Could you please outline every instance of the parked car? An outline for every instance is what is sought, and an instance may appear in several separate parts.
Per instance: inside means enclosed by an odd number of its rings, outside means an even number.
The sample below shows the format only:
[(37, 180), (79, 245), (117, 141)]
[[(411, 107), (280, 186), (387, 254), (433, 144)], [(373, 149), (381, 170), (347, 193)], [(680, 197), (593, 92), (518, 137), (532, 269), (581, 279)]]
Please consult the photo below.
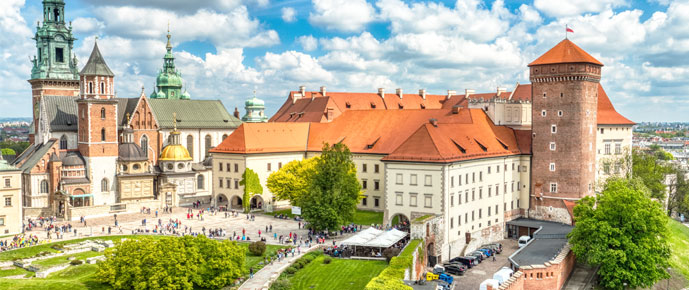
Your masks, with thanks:
[(500, 254), (502, 251), (502, 245), (499, 243), (490, 243), (492, 244), (487, 244), (480, 246), (483, 248), (487, 248), (492, 249), (494, 253)]
[(450, 263), (460, 263), (464, 265), (469, 268), (473, 268), (472, 267), (477, 265), (477, 259), (473, 257), (457, 257), (450, 260)]
[(493, 279), (497, 280), (499, 284), (505, 283), (512, 275), (514, 272), (511, 268), (505, 267), (503, 267), (493, 275)]
[(477, 251), (479, 251), (483, 253), (486, 257), (488, 257), (492, 256), (492, 250), (486, 248), (482, 248)]
[(527, 244), (531, 239), (531, 237), (529, 236), (521, 236), (518, 240), (518, 244), (519, 248), (521, 248)]
[(446, 271), (444, 267), (442, 265), (438, 264), (436, 264), (433, 269), (433, 274), (441, 274), (445, 272)]
[(484, 253), (483, 253), (479, 251), (472, 251), (474, 252), (467, 253), (466, 256), (471, 256), (475, 257), (478, 261), (480, 263), (485, 259), (487, 258)]
[(461, 276), (466, 272), (466, 266), (462, 264), (444, 264), (445, 272), (451, 274)]

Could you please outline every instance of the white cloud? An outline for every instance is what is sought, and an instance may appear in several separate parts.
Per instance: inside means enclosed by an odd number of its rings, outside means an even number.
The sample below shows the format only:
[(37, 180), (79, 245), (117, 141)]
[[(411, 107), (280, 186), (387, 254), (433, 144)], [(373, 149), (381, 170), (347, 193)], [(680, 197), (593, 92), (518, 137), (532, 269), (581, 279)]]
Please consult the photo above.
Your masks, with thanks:
[(306, 36), (301, 36), (297, 38), (297, 42), (302, 46), (303, 50), (308, 51), (312, 51), (317, 49), (318, 47), (318, 43), (317, 39), (310, 35)]
[(290, 23), (296, 21), (296, 11), (294, 8), (290, 7), (283, 7), (281, 10), (282, 15), (281, 17), (285, 22)]
[(294, 51), (287, 51), (280, 54), (276, 54), (268, 52), (264, 57), (258, 60), (259, 65), (266, 77), (270, 77), (274, 80), (279, 80), (285, 83), (296, 83), (301, 82), (316, 83), (331, 82), (335, 79), (331, 73), (322, 68), (316, 59), (309, 55)]
[(24, 6), (24, 0), (11, 0), (0, 2), (0, 87), (2, 87), (3, 93), (0, 97), (0, 115), (10, 117), (23, 117), (31, 114), (31, 110), (32, 106), (31, 101), (30, 85), (25, 81), (30, 78), (31, 64), (28, 58), (36, 54), (36, 50), (30, 39), (34, 36), (32, 30), (20, 13), (20, 9)]
[(73, 22), (73, 33), (78, 34), (85, 33), (83, 34), (97, 33), (105, 27), (103, 22), (100, 21), (95, 18), (89, 17), (82, 17), (80, 18), (76, 18)]
[(546, 0), (534, 0), (534, 6), (539, 10), (549, 15), (549, 16), (558, 17), (573, 16), (591, 12), (596, 13), (612, 8), (620, 7), (626, 4), (626, 0)]
[(372, 5), (363, 0), (313, 0), (313, 8), (316, 13), (310, 13), (309, 22), (314, 25), (323, 27), (329, 30), (335, 30), (345, 32), (352, 32), (361, 31), (366, 25), (374, 20), (375, 16), (375, 10)]

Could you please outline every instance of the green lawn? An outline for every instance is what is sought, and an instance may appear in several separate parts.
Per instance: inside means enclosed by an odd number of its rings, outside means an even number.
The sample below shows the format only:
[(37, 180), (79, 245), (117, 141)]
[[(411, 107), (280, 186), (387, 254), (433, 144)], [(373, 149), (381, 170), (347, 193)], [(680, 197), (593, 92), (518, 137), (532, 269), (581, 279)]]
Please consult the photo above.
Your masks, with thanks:
[(388, 264), (384, 261), (375, 261), (355, 260), (339, 259), (333, 258), (330, 264), (324, 264), (323, 261), (326, 256), (321, 255), (289, 278), (293, 289), (331, 289), (335, 290), (344, 289), (363, 289), (370, 280), (381, 272)]
[(685, 278), (689, 279), (689, 255), (689, 227), (685, 226), (678, 222), (670, 219), (669, 225), (670, 231), (669, 241), (672, 252), (672, 255), (670, 259), (670, 263), (673, 269), (682, 274)]
[(246, 249), (246, 255), (245, 272), (248, 274), (250, 267), (254, 267), (254, 273), (263, 266), (257, 267), (258, 263), (263, 261), (263, 257), (267, 257), (274, 256), (277, 250), (285, 247), (276, 245), (266, 245), (266, 251), (263, 256), (253, 256), (248, 250), (248, 243), (238, 243)]
[(79, 260), (85, 262), (87, 258), (93, 257), (100, 256), (104, 255), (104, 252), (85, 251), (87, 252), (78, 253), (70, 255), (60, 256), (36, 261), (31, 264), (36, 265), (43, 267), (40, 269), (46, 268), (57, 265), (69, 263), (68, 257), (74, 257)]

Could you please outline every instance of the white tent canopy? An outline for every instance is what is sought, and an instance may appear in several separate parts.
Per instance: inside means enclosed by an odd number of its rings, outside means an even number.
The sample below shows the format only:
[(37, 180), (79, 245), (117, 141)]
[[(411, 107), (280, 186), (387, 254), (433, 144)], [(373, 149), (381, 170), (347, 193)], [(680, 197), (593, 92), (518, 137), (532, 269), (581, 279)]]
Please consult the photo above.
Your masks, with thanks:
[(389, 247), (393, 245), (407, 236), (408, 233), (394, 229), (387, 231), (382, 231), (372, 228), (368, 228), (358, 233), (354, 236), (347, 239), (342, 242), (343, 245), (352, 246), (377, 247), (381, 248), (385, 248)]

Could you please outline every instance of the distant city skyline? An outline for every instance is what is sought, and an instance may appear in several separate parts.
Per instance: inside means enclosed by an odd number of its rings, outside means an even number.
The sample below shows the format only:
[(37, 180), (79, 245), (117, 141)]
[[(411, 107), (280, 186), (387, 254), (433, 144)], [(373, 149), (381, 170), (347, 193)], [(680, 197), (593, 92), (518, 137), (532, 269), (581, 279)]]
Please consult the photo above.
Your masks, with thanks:
[[(152, 1), (104, 1), (67, 0), (66, 19), (71, 21), (77, 41), (75, 47), (80, 67), (85, 64), (96, 36), (104, 56), (116, 76), (118, 97), (137, 97), (143, 85), (148, 96), (153, 89), (154, 78), (162, 67), (168, 22), (170, 26), (175, 56), (186, 87), (195, 99), (221, 99), (230, 112), (237, 106), (243, 112), (244, 101), (255, 94), (266, 102), (268, 117), (278, 109), (289, 92), (303, 85), (314, 91), (324, 85), (331, 91), (375, 92), (379, 86), (392, 91), (399, 87), (410, 93), (424, 87), (430, 93), (443, 94), (449, 89), (461, 92), (468, 88), (481, 92), (492, 92), (499, 86), (512, 90), (517, 82), (528, 83), (528, 63), (564, 38), (566, 25), (575, 31), (569, 38), (604, 63), (602, 84), (619, 112), (634, 121), (688, 121), (689, 100), (684, 94), (689, 87), (685, 80), (689, 77), (689, 54), (682, 45), (689, 37), (683, 31), (689, 21), (682, 12), (689, 9), (689, 2), (660, 0), (547, 1), (421, 1), (412, 3), (397, 0), (275, 1), (266, 0)], [(36, 21), (42, 21), (40, 0), (0, 2), (0, 21), (5, 24), (0, 30), (0, 87), (4, 90), (0, 100), (0, 117), (29, 117), (31, 113), (30, 66), (29, 58), (37, 53), (32, 38), (36, 30)]]

